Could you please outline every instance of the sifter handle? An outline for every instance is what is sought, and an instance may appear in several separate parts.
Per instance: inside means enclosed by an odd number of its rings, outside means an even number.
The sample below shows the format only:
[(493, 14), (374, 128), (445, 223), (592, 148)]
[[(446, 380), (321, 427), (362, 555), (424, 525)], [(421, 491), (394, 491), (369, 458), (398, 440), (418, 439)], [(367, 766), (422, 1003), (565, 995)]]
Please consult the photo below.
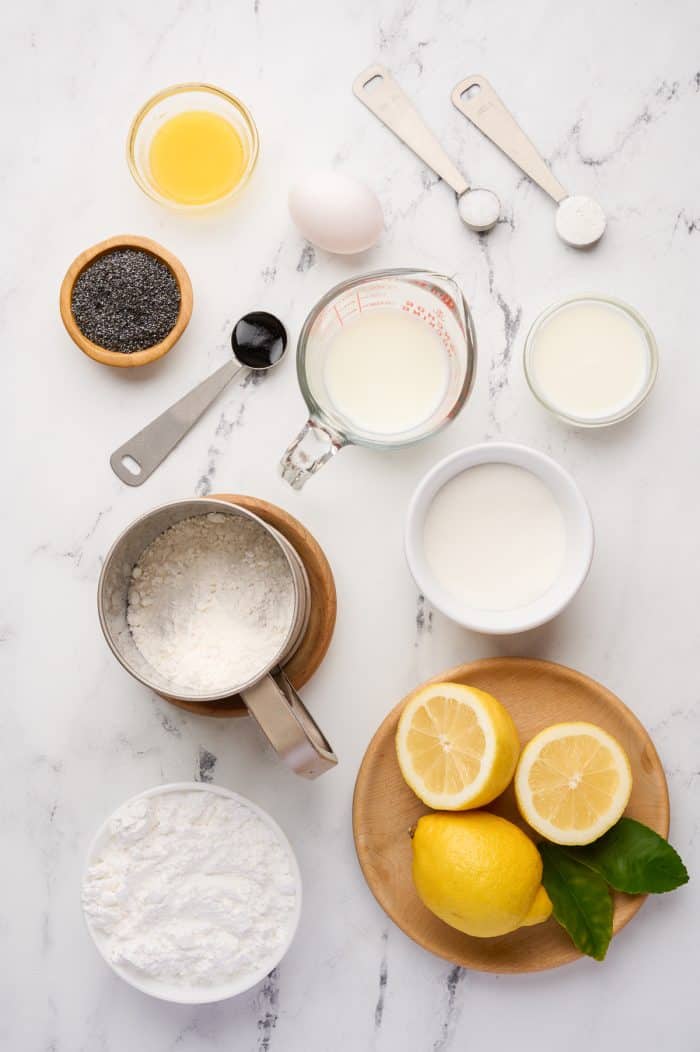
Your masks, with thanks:
[(338, 761), (332, 748), (284, 673), (279, 669), (266, 676), (258, 682), (240, 693), (250, 713), (272, 746), (289, 768), (302, 777), (314, 779), (336, 766)]

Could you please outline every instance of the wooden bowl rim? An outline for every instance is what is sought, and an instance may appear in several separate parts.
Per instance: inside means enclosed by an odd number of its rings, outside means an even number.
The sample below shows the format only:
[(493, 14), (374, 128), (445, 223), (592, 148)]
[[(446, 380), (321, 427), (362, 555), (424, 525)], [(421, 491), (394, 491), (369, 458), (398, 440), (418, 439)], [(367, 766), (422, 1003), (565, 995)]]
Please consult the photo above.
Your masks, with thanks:
[[(104, 240), (81, 252), (69, 267), (61, 284), (60, 297), (60, 311), (65, 328), (75, 344), (89, 357), (102, 364), (120, 368), (132, 368), (148, 364), (164, 356), (175, 344), (186, 328), (191, 317), (193, 305), (193, 293), (190, 278), (184, 266), (176, 256), (152, 239), (135, 235), (119, 235)], [(165, 263), (176, 278), (180, 292), (180, 306), (177, 319), (173, 328), (162, 341), (148, 348), (130, 353), (111, 351), (92, 342), (80, 330), (73, 315), (71, 303), (73, 287), (80, 274), (96, 259), (115, 249), (125, 247), (139, 248)]]
[[(620, 713), (621, 717), (646, 741), (661, 777), (661, 792), (659, 806), (662, 813), (661, 834), (667, 838), (670, 826), (670, 801), (665, 773), (652, 739), (645, 727), (630, 708), (610, 690), (591, 677), (568, 666), (541, 659), (503, 656), (480, 659), (458, 665), (427, 679), (403, 697), (386, 715), (377, 728), (366, 749), (359, 767), (353, 792), (352, 811), (352, 826), (355, 849), (365, 882), (378, 904), (395, 925), (422, 948), (456, 965), (474, 970), (499, 974), (527, 974), (556, 968), (580, 960), (583, 956), (572, 944), (569, 952), (555, 962), (531, 961), (528, 968), (497, 966), (489, 967), (488, 962), (468, 963), (445, 952), (438, 943), (421, 940), (406, 926), (377, 881), (369, 879), (365, 863), (369, 866), (370, 851), (361, 839), (364, 830), (360, 828), (360, 797), (364, 789), (364, 782), (375, 761), (375, 754), (384, 745), (388, 729), (398, 714), (416, 693), (427, 685), (438, 682), (461, 681), (462, 677), (486, 670), (492, 665), (538, 665), (544, 670), (550, 670), (585, 685), (592, 684), (599, 695)], [(646, 900), (646, 895), (623, 895), (616, 893), (613, 921), (613, 936), (617, 935), (637, 914)]]

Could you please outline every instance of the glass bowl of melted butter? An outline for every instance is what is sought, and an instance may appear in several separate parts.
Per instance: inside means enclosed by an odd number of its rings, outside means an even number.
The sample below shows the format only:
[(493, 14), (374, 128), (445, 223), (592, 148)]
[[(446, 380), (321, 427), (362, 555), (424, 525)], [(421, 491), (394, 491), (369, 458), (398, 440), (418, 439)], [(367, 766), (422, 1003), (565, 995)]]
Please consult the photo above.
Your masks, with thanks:
[(131, 173), (138, 185), (149, 197), (168, 207), (185, 211), (208, 209), (228, 201), (238, 193), (248, 181), (255, 167), (259, 150), (258, 132), (251, 113), (242, 101), (224, 90), (208, 84), (190, 83), (170, 86), (149, 99), (136, 116), (130, 128), (127, 145), (127, 158)]

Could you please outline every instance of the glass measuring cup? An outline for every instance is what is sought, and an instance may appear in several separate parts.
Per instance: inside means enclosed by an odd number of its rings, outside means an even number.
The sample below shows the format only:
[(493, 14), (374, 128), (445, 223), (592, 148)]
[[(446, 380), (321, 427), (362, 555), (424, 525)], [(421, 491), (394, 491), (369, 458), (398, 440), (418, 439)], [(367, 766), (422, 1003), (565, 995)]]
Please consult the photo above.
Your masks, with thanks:
[[(375, 449), (391, 450), (417, 442), (435, 433), (456, 416), (470, 393), (475, 372), (476, 340), (470, 312), (460, 288), (451, 278), (431, 272), (400, 268), (380, 271), (346, 281), (332, 288), (313, 308), (303, 325), (297, 346), (297, 373), (301, 391), (309, 410), (309, 419), (282, 457), (280, 468), (282, 477), (297, 490), (345, 445), (353, 444)], [(392, 433), (366, 431), (343, 414), (333, 402), (327, 389), (325, 368), (333, 339), (343, 327), (364, 313), (378, 310), (410, 313), (437, 334), (445, 352), (447, 379), (441, 399), (428, 416), (408, 429)], [(372, 384), (371, 368), (367, 374), (367, 383)]]

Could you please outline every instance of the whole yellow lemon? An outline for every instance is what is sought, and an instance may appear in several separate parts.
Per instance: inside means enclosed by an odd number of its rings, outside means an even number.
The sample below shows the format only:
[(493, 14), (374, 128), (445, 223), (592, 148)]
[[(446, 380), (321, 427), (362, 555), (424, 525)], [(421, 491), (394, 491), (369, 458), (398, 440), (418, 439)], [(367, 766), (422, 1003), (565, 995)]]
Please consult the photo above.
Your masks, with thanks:
[(471, 936), (484, 937), (503, 935), (522, 926), (540, 923), (550, 916), (553, 907), (541, 883), (542, 862), (535, 845), (518, 827), (505, 819), (484, 811), (463, 813), (435, 813), (423, 816), (418, 822), (413, 836), (413, 878), (418, 893), (425, 906), (447, 924)]

